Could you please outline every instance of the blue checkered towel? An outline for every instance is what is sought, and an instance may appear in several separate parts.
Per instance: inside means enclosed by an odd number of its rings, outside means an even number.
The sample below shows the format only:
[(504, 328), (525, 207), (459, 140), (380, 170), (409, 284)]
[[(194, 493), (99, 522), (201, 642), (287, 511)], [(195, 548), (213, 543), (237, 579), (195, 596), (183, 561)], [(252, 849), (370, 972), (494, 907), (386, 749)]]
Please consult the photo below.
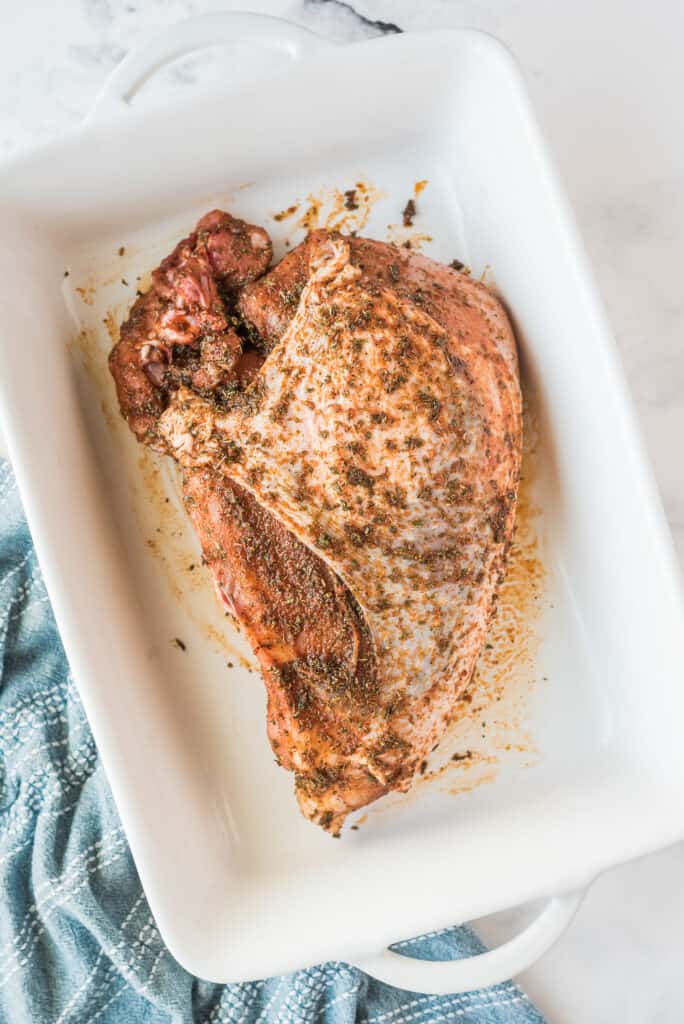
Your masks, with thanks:
[[(512, 982), (461, 996), (417, 996), (380, 984), (342, 963), (331, 963), (274, 979), (227, 986), (211, 984), (189, 975), (167, 951), (148, 908), (82, 706), (71, 678), (9, 465), (0, 460), (0, 886), (0, 1020), (9, 1024), (90, 1024), (182, 1022), (289, 1024), (360, 1022), (383, 1024), (429, 1024), (456, 1021), (484, 1024), (543, 1024), (542, 1018)], [(454, 928), (412, 942), (414, 953), (429, 959), (449, 959), (481, 951), (482, 945), (468, 928)]]

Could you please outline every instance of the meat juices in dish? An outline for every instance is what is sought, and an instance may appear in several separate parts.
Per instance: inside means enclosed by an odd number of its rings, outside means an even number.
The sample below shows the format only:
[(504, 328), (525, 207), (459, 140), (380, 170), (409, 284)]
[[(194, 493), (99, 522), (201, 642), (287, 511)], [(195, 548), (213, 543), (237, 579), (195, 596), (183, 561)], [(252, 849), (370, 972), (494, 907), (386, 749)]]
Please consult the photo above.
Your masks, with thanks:
[(214, 210), (154, 273), (150, 290), (136, 302), (109, 359), (123, 414), (140, 440), (176, 459), (183, 469), (185, 501), (223, 604), (236, 616), (260, 660), (268, 695), (267, 733), (279, 763), (295, 773), (296, 798), (304, 815), (337, 836), (347, 814), (394, 790), (405, 791), (452, 719), (484, 643), (513, 528), (522, 444), (521, 400), (514, 335), (502, 306), (485, 286), (416, 252), (371, 240), (317, 230), (268, 273), (272, 244), (263, 230)]

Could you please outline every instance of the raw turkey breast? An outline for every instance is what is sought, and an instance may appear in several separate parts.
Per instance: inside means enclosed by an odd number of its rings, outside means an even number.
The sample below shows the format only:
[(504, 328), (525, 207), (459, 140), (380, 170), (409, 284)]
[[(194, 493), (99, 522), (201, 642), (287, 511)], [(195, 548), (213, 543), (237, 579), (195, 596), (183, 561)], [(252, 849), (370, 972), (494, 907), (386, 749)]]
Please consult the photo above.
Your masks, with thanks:
[[(183, 468), (185, 499), (222, 601), (241, 623), (261, 663), (268, 694), (267, 729), (277, 760), (295, 773), (295, 790), (304, 815), (337, 835), (347, 815), (391, 790), (405, 790), (453, 717), (485, 640), (512, 533), (521, 455), (521, 403), (515, 340), (503, 307), (483, 285), (422, 255), (379, 242), (317, 230), (267, 274), (263, 262), (271, 247), (257, 229), (214, 212), (210, 225), (232, 224), (255, 259), (241, 252), (231, 262), (228, 244), (215, 245), (224, 259), (219, 269), (197, 258), (197, 246), (211, 254), (211, 236), (193, 235), (165, 278), (169, 296), (140, 299), (153, 312), (144, 318), (134, 309), (111, 360), (123, 411), (141, 439), (174, 457)], [(169, 341), (157, 325), (179, 309), (175, 272), (183, 285), (179, 319), (190, 324), (188, 340)], [(128, 396), (149, 387), (155, 400), (143, 417)], [(213, 288), (188, 288), (197, 262), (208, 269)], [(201, 315), (191, 305), (204, 302)]]

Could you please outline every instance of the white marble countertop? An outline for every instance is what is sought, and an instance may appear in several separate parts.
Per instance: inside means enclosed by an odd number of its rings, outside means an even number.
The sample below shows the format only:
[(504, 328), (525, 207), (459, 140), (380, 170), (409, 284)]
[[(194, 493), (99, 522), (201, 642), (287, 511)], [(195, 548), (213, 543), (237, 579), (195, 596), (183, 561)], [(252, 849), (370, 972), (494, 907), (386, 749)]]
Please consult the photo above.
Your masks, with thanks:
[[(132, 46), (159, 27), (189, 14), (234, 7), (282, 15), (344, 42), (388, 31), (470, 25), (490, 31), (510, 46), (523, 68), (534, 104), (573, 203), (621, 351), (642, 427), (680, 555), (684, 559), (684, 479), (680, 449), (684, 435), (684, 290), (680, 282), (684, 256), (684, 134), (681, 130), (681, 98), (684, 93), (684, 62), (681, 57), (684, 5), (675, 0), (650, 5), (637, 0), (575, 0), (571, 5), (532, 0), (340, 0), (86, 0), (63, 0), (56, 4), (27, 0), (4, 11), (0, 47), (0, 158), (71, 127), (84, 115), (108, 73)], [(684, 1017), (684, 843), (611, 872), (596, 882), (573, 925), (557, 946), (520, 980), (532, 998), (554, 1024), (678, 1024)], [(519, 916), (514, 912), (483, 923), (481, 931), (491, 942), (511, 928)], [(165, 87), (197, 87), (195, 67), (166, 80)]]

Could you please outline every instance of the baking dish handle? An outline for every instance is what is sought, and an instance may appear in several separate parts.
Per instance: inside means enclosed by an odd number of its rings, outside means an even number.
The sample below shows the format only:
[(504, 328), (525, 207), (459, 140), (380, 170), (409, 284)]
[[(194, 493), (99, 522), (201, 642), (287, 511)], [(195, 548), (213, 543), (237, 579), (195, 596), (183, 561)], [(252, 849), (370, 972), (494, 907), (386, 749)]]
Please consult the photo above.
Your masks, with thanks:
[(129, 53), (114, 70), (105, 83), (86, 119), (86, 124), (121, 113), (130, 103), (136, 93), (155, 72), (176, 59), (195, 51), (218, 45), (252, 41), (288, 57), (293, 61), (336, 45), (305, 28), (280, 18), (251, 12), (225, 11), (188, 18), (171, 25)]
[(419, 993), (440, 995), (461, 993), (494, 985), (512, 978), (531, 966), (553, 945), (570, 923), (580, 905), (587, 889), (583, 889), (550, 898), (542, 911), (523, 931), (507, 942), (492, 950), (456, 961), (440, 962), (413, 959), (389, 949), (377, 954), (354, 959), (351, 963), (375, 979), (402, 989)]

